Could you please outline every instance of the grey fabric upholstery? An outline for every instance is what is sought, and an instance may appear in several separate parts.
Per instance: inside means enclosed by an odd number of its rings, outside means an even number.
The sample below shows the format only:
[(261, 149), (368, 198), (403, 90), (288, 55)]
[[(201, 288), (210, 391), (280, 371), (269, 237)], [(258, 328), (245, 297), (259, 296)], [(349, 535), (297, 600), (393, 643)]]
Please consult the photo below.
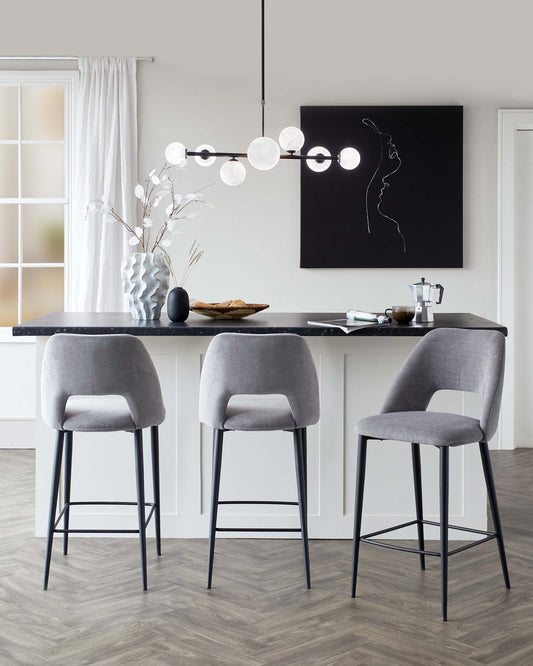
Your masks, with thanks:
[(122, 430), (131, 431), (136, 429), (127, 403), (122, 396), (73, 396), (68, 399), (65, 410), (63, 422), (63, 430), (95, 432)]
[(437, 446), (450, 446), (466, 444), (483, 440), (484, 434), (477, 419), (448, 413), (417, 411), (410, 412), (395, 412), (368, 417), (359, 421), (357, 425), (359, 433), (372, 438), (431, 444)]
[(287, 397), (283, 395), (238, 395), (230, 398), (227, 409), (224, 424), (224, 430), (292, 430), (297, 428)]
[[(165, 413), (159, 380), (151, 358), (142, 342), (132, 335), (90, 335), (56, 334), (48, 341), (43, 358), (41, 387), (43, 419), (48, 425), (60, 430), (133, 430), (159, 425), (164, 419)], [(127, 410), (121, 400), (84, 399), (68, 400), (73, 396), (121, 396), (126, 400)]]
[[(436, 329), (425, 336), (415, 348), (402, 368), (385, 401), (381, 415), (364, 419), (357, 424), (357, 432), (364, 436), (439, 445), (454, 445), (480, 441), (488, 441), (494, 434), (497, 428), (504, 374), (505, 338), (501, 332), (457, 329)], [(439, 414), (425, 411), (434, 393), (440, 390), (454, 390), (475, 392), (481, 396), (481, 411), (479, 420), (456, 415)], [(398, 428), (394, 436), (393, 423)]]
[[(290, 430), (303, 428), (316, 423), (319, 418), (319, 395), (317, 374), (308, 346), (301, 336), (290, 334), (250, 334), (222, 333), (213, 339), (205, 356), (200, 385), (200, 421), (214, 428), (225, 430)], [(230, 401), (233, 396), (241, 396)]]

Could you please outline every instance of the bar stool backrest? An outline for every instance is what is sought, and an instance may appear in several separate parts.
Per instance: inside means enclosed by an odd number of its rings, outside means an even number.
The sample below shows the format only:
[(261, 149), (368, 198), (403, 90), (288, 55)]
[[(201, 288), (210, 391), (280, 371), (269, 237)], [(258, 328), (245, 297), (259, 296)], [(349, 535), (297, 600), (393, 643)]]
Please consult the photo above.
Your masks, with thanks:
[(487, 441), (493, 436), (497, 428), (503, 383), (505, 354), (505, 336), (497, 331), (450, 329), (437, 329), (427, 334), (418, 344), (407, 359), (389, 393), (381, 413), (413, 411), (425, 411), (434, 393), (440, 390), (454, 390), (474, 392), (481, 396), (480, 426)]
[(43, 418), (46, 423), (56, 429), (62, 429), (65, 409), (68, 398), (72, 396), (89, 396), (118, 395), (126, 398), (136, 429), (159, 425), (164, 419), (165, 413), (159, 380), (150, 355), (141, 341), (132, 335), (97, 335), (55, 334), (48, 342), (43, 357), (41, 389)]
[(302, 337), (292, 334), (254, 334), (222, 333), (215, 337), (208, 348), (203, 365), (200, 386), (200, 421), (214, 428), (223, 429), (229, 399), (234, 395), (263, 395), (274, 394), (286, 396), (297, 428), (303, 428), (317, 423), (319, 416), (319, 391), (316, 370), (308, 345)]

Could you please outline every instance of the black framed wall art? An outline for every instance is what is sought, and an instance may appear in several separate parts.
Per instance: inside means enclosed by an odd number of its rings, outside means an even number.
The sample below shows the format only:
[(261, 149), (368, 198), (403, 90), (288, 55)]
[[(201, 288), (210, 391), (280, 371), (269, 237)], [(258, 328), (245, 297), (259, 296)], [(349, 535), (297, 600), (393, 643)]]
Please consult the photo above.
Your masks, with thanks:
[(438, 268), (463, 266), (463, 106), (301, 106), (301, 127), (306, 139), (303, 153), (316, 145), (328, 147), (332, 154), (338, 154), (345, 146), (354, 146), (360, 151), (361, 161), (355, 170), (345, 170), (334, 161), (326, 171), (316, 173), (301, 161), (301, 268), (381, 267)]

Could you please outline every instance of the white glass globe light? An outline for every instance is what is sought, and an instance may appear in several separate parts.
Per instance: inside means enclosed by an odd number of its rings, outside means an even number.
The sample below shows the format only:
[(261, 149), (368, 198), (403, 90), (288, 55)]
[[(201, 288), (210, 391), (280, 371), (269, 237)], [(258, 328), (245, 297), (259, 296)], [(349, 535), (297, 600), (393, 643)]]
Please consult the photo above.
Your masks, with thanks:
[[(201, 166), (207, 167), (212, 165), (216, 161), (216, 157), (205, 154), (204, 156), (195, 156), (195, 161)], [(204, 152), (212, 153), (216, 152), (214, 147), (208, 144), (203, 144), (198, 146), (195, 150), (195, 152)]]
[[(322, 172), (328, 169), (331, 163), (331, 160), (325, 160), (321, 161), (315, 160), (306, 160), (308, 167), (312, 170), (316, 172)], [(320, 156), (331, 156), (330, 152), (324, 147), (320, 146), (316, 146), (308, 151), (307, 156), (316, 156), (320, 159)]]
[(220, 176), (222, 181), (229, 186), (236, 186), (240, 184), (245, 180), (246, 174), (246, 170), (244, 164), (233, 158), (223, 164), (220, 170)]
[(259, 170), (268, 170), (273, 168), (279, 162), (280, 156), (280, 148), (277, 142), (271, 138), (267, 137), (259, 137), (251, 141), (248, 147), (247, 156), (250, 163), (253, 167)]
[(181, 165), (187, 159), (186, 148), (182, 143), (177, 142), (173, 142), (168, 145), (165, 150), (165, 158), (170, 164), (177, 165)]
[(360, 153), (354, 147), (348, 147), (341, 150), (339, 154), (339, 163), (342, 168), (349, 170), (355, 169), (359, 164), (361, 160)]
[(281, 132), (279, 136), (279, 144), (284, 151), (291, 152), (295, 152), (300, 150), (304, 144), (305, 140), (303, 132), (298, 127), (286, 127)]

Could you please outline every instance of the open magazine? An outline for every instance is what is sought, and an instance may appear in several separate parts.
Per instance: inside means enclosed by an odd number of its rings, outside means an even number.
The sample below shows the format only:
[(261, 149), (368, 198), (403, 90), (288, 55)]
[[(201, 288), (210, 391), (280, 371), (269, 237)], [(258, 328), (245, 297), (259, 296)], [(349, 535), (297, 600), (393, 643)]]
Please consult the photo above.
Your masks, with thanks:
[(392, 321), (389, 317), (382, 313), (373, 313), (356, 310), (348, 310), (345, 318), (329, 320), (311, 321), (306, 322), (311, 325), (337, 328), (348, 334), (365, 327), (380, 325), (388, 325)]

